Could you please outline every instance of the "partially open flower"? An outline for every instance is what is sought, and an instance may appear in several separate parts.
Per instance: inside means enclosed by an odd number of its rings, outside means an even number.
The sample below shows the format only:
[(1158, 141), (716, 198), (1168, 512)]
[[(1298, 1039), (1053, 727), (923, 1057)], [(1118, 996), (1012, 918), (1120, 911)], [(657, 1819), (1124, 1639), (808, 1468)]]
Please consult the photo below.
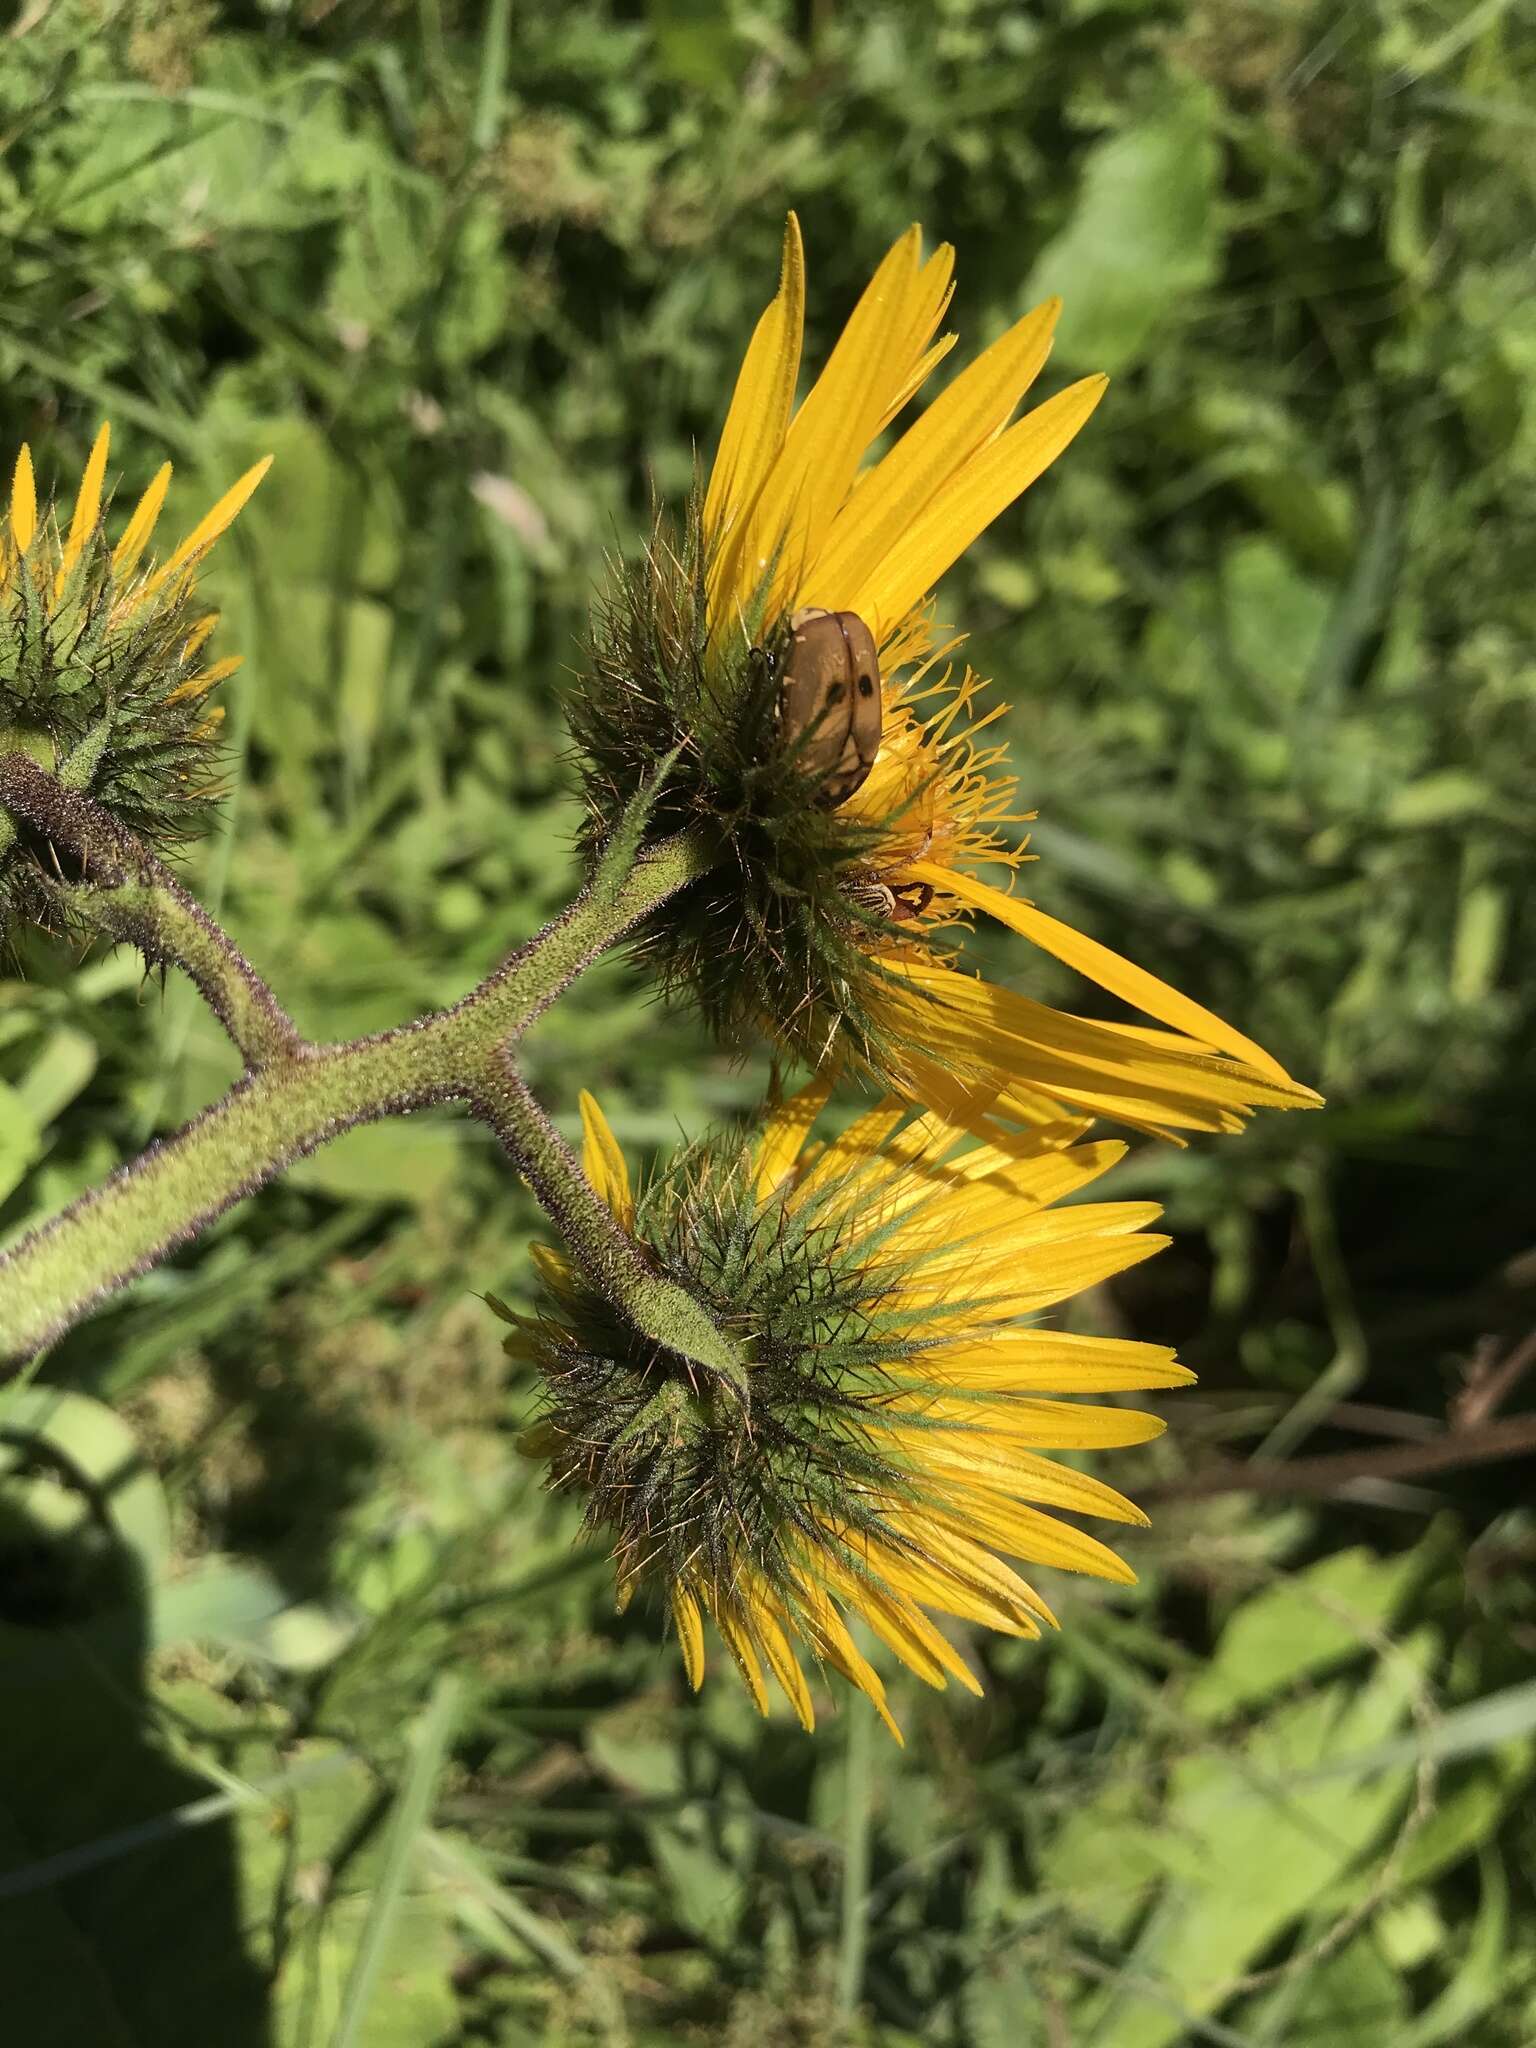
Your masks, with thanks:
[[(1047, 359), (1059, 304), (1048, 300), (985, 350), (876, 461), (867, 456), (953, 342), (933, 339), (951, 296), (952, 251), (945, 245), (924, 260), (915, 226), (886, 255), (807, 397), (796, 409), (805, 291), (800, 229), (790, 216), (779, 293), (759, 322), (740, 373), (708, 485), (676, 536), (660, 527), (644, 564), (621, 573), (594, 631), (587, 685), (572, 702), (572, 725), (584, 755), (591, 841), (598, 844), (635, 790), (658, 776), (657, 827), (703, 829), (720, 849), (715, 871), (656, 915), (643, 934), (668, 982), (689, 989), (724, 1036), (763, 1031), (818, 1066), (847, 1057), (908, 1097), (938, 1105), (979, 1087), (1007, 1117), (1036, 1122), (1078, 1109), (1158, 1132), (1236, 1129), (1252, 1107), (1316, 1104), (1267, 1053), (1206, 1009), (980, 874), (987, 867), (1018, 870), (1025, 844), (1006, 829), (1025, 823), (1001, 747), (978, 739), (997, 711), (974, 718), (979, 680), (950, 661), (961, 641), (934, 627), (932, 589), (965, 549), (1065, 448), (1093, 412), (1107, 380), (1085, 378), (1016, 420), (1012, 416)], [(953, 939), (980, 911), (998, 920), (1163, 1026), (1089, 1023), (957, 972)]]
[[(147, 553), (172, 473), (164, 463), (112, 542), (106, 531), (106, 478), (110, 432), (103, 424), (93, 446), (66, 526), (38, 497), (30, 449), (23, 445), (15, 465), (6, 524), (0, 535), (0, 752), (23, 751), (76, 790), (91, 794), (140, 837), (157, 846), (192, 837), (205, 823), (218, 790), (215, 739), (223, 713), (209, 705), (210, 692), (240, 664), (235, 656), (208, 662), (204, 652), (218, 614), (196, 611), (195, 588), (200, 563), (260, 483), (270, 458), (249, 470), (159, 563)], [(8, 833), (0, 830), (0, 923), (4, 912), (4, 872), (15, 853)]]
[(1135, 1575), (1112, 1551), (1052, 1510), (1134, 1524), (1146, 1520), (1121, 1494), (1049, 1454), (1142, 1443), (1163, 1427), (1144, 1410), (1058, 1398), (1180, 1385), (1193, 1377), (1158, 1345), (1070, 1334), (1041, 1322), (1042, 1312), (1145, 1258), (1167, 1241), (1146, 1231), (1159, 1212), (1150, 1203), (1067, 1202), (1122, 1155), (1119, 1142), (1080, 1143), (1082, 1126), (971, 1136), (940, 1117), (884, 1103), (826, 1145), (807, 1143), (827, 1090), (822, 1083), (784, 1103), (749, 1139), (720, 1138), (687, 1151), (637, 1196), (598, 1105), (584, 1096), (585, 1172), (646, 1256), (701, 1298), (750, 1363), (743, 1395), (636, 1336), (562, 1254), (544, 1253), (542, 1313), (517, 1323), (507, 1348), (539, 1367), (545, 1412), (522, 1441), (613, 1544), (622, 1605), (641, 1584), (667, 1596), (690, 1683), (703, 1682), (708, 1616), (764, 1712), (766, 1665), (808, 1728), (815, 1718), (801, 1653), (843, 1676), (872, 1700), (895, 1734), (883, 1684), (849, 1628), (857, 1620), (928, 1684), (981, 1686), (927, 1609), (1016, 1636), (1033, 1636), (1054, 1617), (1002, 1555), (1129, 1583)]

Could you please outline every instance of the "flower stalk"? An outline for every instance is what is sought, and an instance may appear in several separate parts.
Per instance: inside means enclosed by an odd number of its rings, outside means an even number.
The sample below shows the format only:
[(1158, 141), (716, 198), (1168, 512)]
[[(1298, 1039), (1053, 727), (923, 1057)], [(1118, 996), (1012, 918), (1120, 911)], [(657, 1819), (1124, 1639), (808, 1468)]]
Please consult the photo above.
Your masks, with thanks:
[(81, 880), (49, 878), (39, 883), (60, 918), (93, 927), (110, 940), (136, 945), (152, 965), (181, 968), (192, 980), (251, 1070), (297, 1052), (302, 1038), (269, 987), (209, 915), (158, 859), (68, 776), (69, 762), (54, 776), (21, 752), (0, 756), (0, 820), (14, 835), (19, 824), (29, 826), (51, 849), (55, 868), (65, 855)]
[(622, 822), (603, 861), (572, 905), (453, 1007), (379, 1035), (337, 1045), (305, 1042), (265, 983), (211, 918), (140, 844), (100, 808), (21, 754), (0, 758), (0, 812), (67, 865), (68, 880), (40, 882), (56, 905), (190, 975), (247, 1062), (247, 1073), (219, 1102), (0, 1256), (0, 1360), (17, 1363), (34, 1356), (130, 1280), (147, 1271), (293, 1162), (353, 1127), (455, 1101), (490, 1127), (593, 1264), (593, 1278), (647, 1336), (714, 1372), (732, 1371), (731, 1351), (698, 1303), (620, 1249), (610, 1220), (599, 1245), (595, 1200), (581, 1202), (579, 1169), (517, 1076), (511, 1053), (520, 1037), (576, 976), (665, 900), (707, 870), (710, 854), (698, 835), (680, 834), (639, 852), (638, 817)]

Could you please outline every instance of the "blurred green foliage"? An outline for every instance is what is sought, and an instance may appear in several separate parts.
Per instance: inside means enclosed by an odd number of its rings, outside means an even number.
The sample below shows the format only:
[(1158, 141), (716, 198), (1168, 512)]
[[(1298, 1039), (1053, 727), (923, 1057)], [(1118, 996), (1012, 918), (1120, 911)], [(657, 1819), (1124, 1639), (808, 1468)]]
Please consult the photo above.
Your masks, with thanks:
[[(477, 1132), (444, 1118), (364, 1132), (317, 1156), (67, 1340), (0, 1414), (0, 1964), (9, 2034), (33, 2048), (780, 2043), (1509, 2045), (1536, 2033), (1532, 1520), (1516, 1463), (1200, 1495), (1211, 1460), (1436, 1437), (1536, 1321), (1527, 1139), (1536, 1107), (1536, 589), (1529, 549), (1536, 495), (1536, 35), (1521, 0), (977, 0), (453, 1), (63, 0), (14, 9), (0, 69), (1, 436), (71, 492), (98, 417), (111, 415), (124, 494), (172, 455), (183, 525), (254, 455), (279, 459), (210, 575), (232, 649), (230, 826), (193, 875), (314, 1036), (354, 1034), (455, 996), (568, 897), (576, 816), (558, 702), (593, 582), (707, 454), (793, 203), (810, 244), (814, 358), (888, 241), (914, 217), (958, 245), (963, 356), (1047, 290), (1068, 300), (1050, 383), (1103, 366), (1117, 381), (1081, 444), (953, 573), (943, 604), (1014, 705), (1008, 729), (1038, 829), (1037, 898), (1211, 1003), (1329, 1093), (1330, 1110), (1187, 1153), (1139, 1147), (1119, 1181), (1166, 1200), (1179, 1243), (1090, 1309), (1100, 1326), (1181, 1342), (1203, 1386), (1166, 1404), (1175, 1433), (1113, 1472), (1157, 1501), (1136, 1590), (1058, 1586), (1059, 1640), (971, 1643), (989, 1690), (977, 1704), (896, 1685), (908, 1750), (872, 1752), (867, 1720), (761, 1724), (721, 1671), (692, 1703), (655, 1614), (611, 1615), (605, 1570), (510, 1448), (527, 1403), (477, 1291), (520, 1299), (535, 1215)], [(227, 1051), (184, 988), (143, 987), (133, 960), (39, 947), (0, 984), (0, 1228), (10, 1235), (203, 1104), (232, 1077)], [(639, 1153), (761, 1092), (617, 963), (577, 987), (532, 1042), (535, 1081), (562, 1110), (591, 1085)], [(1081, 1002), (1065, 977), (995, 940), (988, 971)]]

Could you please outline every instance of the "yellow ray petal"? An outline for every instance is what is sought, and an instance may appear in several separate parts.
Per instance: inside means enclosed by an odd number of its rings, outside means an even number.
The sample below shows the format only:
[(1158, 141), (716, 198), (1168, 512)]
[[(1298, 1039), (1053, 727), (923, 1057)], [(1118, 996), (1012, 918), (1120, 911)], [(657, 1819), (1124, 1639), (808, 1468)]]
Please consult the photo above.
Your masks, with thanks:
[(227, 656), (179, 685), (167, 695), (164, 701), (168, 705), (201, 698), (243, 665), (244, 656)]
[(791, 1170), (801, 1154), (810, 1130), (831, 1092), (832, 1080), (830, 1075), (814, 1081), (774, 1109), (765, 1120), (759, 1141), (756, 1162), (756, 1189), (760, 1200), (769, 1197)]
[(1004, 1606), (1016, 1606), (1028, 1616), (1053, 1619), (1037, 1593), (994, 1553), (978, 1544), (957, 1519), (925, 1508), (900, 1517), (905, 1535), (920, 1548), (923, 1558), (978, 1590), (985, 1591)]
[(1158, 1042), (1060, 1012), (934, 962), (889, 962), (889, 985), (884, 998), (890, 1023), (908, 1042), (906, 1085), (919, 1100), (945, 1088), (945, 1074), (985, 1076), (996, 1093), (996, 1113), (1035, 1121), (1044, 1090), (1051, 1100), (1162, 1134), (1175, 1129), (1232, 1130), (1257, 1106), (1293, 1107), (1314, 1099), (1296, 1083), (1272, 1080), (1257, 1070), (1170, 1033)]
[[(828, 1550), (817, 1551), (816, 1568), (851, 1611), (862, 1616), (872, 1630), (914, 1674), (939, 1691), (946, 1688), (948, 1676), (953, 1676), (969, 1691), (979, 1697), (983, 1688), (953, 1646), (912, 1601), (890, 1585), (877, 1586), (866, 1573), (845, 1565)], [(874, 1570), (866, 1537), (848, 1531), (843, 1539), (869, 1570)]]
[[(906, 406), (936, 368), (956, 346), (959, 338), (957, 334), (953, 333), (940, 337), (916, 363), (904, 383), (894, 392), (878, 424), (877, 435), (885, 430)], [(864, 471), (856, 480), (850, 499), (860, 489), (870, 472)]]
[(1145, 1513), (1117, 1490), (1086, 1473), (982, 1433), (959, 1430), (896, 1430), (890, 1432), (895, 1442), (905, 1447), (912, 1460), (960, 1489), (982, 1485), (997, 1493), (1139, 1527), (1148, 1525)]
[(905, 1115), (904, 1107), (882, 1105), (821, 1150), (802, 1178), (793, 1198), (796, 1207), (814, 1195), (822, 1202), (824, 1216), (831, 1218), (857, 1212), (861, 1228), (875, 1228), (911, 1204), (940, 1199), (947, 1190), (935, 1151), (943, 1144), (953, 1145), (962, 1138), (928, 1117), (917, 1117), (895, 1136), (890, 1134), (891, 1121)]
[(1005, 894), (972, 877), (918, 862), (912, 871), (917, 879), (951, 888), (963, 900), (990, 915), (1138, 1009), (1207, 1046), (1247, 1063), (1273, 1080), (1296, 1086), (1278, 1063), (1257, 1044), (1194, 1001), (1183, 996), (1156, 977), (1027, 902)]
[(229, 527), (261, 482), (271, 465), (273, 457), (268, 455), (249, 468), (178, 544), (170, 557), (149, 579), (138, 599), (139, 603), (149, 599), (175, 575), (207, 550)]
[(1139, 1409), (1071, 1402), (923, 1394), (912, 1402), (907, 1411), (919, 1414), (925, 1422), (975, 1428), (990, 1435), (1003, 1444), (1018, 1444), (1041, 1450), (1120, 1448), (1150, 1442), (1163, 1434), (1167, 1423), (1160, 1417)]
[(721, 1599), (711, 1602), (713, 1616), (718, 1630), (737, 1666), (759, 1713), (765, 1716), (769, 1713), (768, 1695), (756, 1649), (746, 1626), (728, 1600)]
[(980, 1285), (1011, 1274), (1025, 1256), (1034, 1264), (1087, 1240), (1134, 1235), (1160, 1219), (1157, 1203), (1072, 1203), (1042, 1210), (1019, 1202), (1008, 1188), (993, 1181), (984, 1181), (963, 1196), (949, 1191), (899, 1226), (900, 1250), (922, 1277), (971, 1273)]
[(1173, 1242), (1166, 1236), (1146, 1233), (1093, 1238), (1041, 1252), (1011, 1280), (984, 1286), (976, 1300), (956, 1306), (954, 1280), (941, 1277), (931, 1283), (922, 1273), (892, 1288), (892, 1298), (914, 1308), (950, 1307), (959, 1329), (999, 1323), (1013, 1317), (1034, 1314), (1144, 1261)]
[(799, 596), (802, 603), (836, 609), (844, 606), (846, 593), (866, 586), (887, 555), (955, 473), (998, 433), (1046, 361), (1062, 302), (1053, 298), (1031, 312), (957, 377), (898, 443), (862, 480), (854, 501), (838, 516)]
[(110, 423), (102, 422), (89, 456), (78, 492), (55, 586), (56, 596), (63, 587), (96, 527), (100, 513), (102, 492), (110, 444)]
[(1128, 1148), (1123, 1140), (1098, 1140), (1086, 1145), (1064, 1145), (1053, 1135), (1047, 1138), (1031, 1133), (1000, 1133), (998, 1139), (961, 1162), (975, 1176), (984, 1175), (1005, 1187), (1019, 1202), (1038, 1207), (1062, 1200), (1090, 1184), (1123, 1159)]
[(694, 1692), (700, 1691), (705, 1674), (705, 1652), (701, 1612), (697, 1601), (691, 1592), (679, 1584), (674, 1584), (671, 1590), (671, 1603), (678, 1641), (688, 1682)]
[(878, 640), (883, 639), (932, 589), (960, 555), (1056, 459), (1084, 425), (1107, 387), (1107, 378), (1091, 376), (1044, 403), (988, 445), (947, 482), (858, 589), (848, 593), (842, 603), (869, 623)]
[[(919, 269), (920, 231), (914, 226), (893, 245), (855, 308), (822, 373), (795, 416), (746, 529), (742, 552), (733, 572), (736, 602), (745, 604), (775, 562), (770, 616), (789, 608), (805, 570), (851, 486), (860, 461), (893, 394), (903, 383), (938, 319), (948, 284), (947, 271), (931, 262)], [(916, 349), (910, 345), (922, 319), (928, 324)]]
[[(995, 1069), (980, 1084), (933, 1061), (921, 1061), (909, 1052), (906, 1056), (909, 1072), (907, 1077), (913, 1099), (929, 1105), (962, 1126), (974, 1129), (984, 1112), (1010, 1116), (1032, 1127), (1030, 1135), (1038, 1136), (1042, 1143), (1070, 1144), (1090, 1128), (1091, 1118), (1068, 1119), (1061, 1102), (1041, 1091), (1028, 1091), (1016, 1084), (1009, 1085), (995, 1062), (986, 1062)], [(922, 1006), (901, 1001), (899, 1011), (917, 1016), (914, 1028), (920, 1028)], [(949, 973), (945, 979), (959, 981), (965, 977)], [(1006, 1100), (1000, 1091), (1007, 1086)]]
[(806, 1732), (813, 1732), (815, 1724), (814, 1707), (805, 1677), (783, 1631), (765, 1599), (748, 1592), (747, 1599), (751, 1630), (769, 1665)]
[(189, 660), (204, 646), (219, 622), (220, 614), (216, 611), (211, 611), (196, 621), (189, 631), (183, 645), (183, 657)]
[(634, 1212), (633, 1199), (625, 1159), (597, 1100), (587, 1090), (581, 1090), (579, 1101), (583, 1130), (583, 1173), (618, 1221), (626, 1230), (632, 1227)]
[(975, 1495), (966, 1500), (964, 1514), (953, 1523), (957, 1533), (970, 1533), (1028, 1561), (1074, 1571), (1128, 1585), (1136, 1583), (1136, 1574), (1124, 1560), (1095, 1538), (1039, 1510), (988, 1496)]
[(966, 1339), (941, 1345), (889, 1370), (896, 1376), (927, 1376), (961, 1386), (1032, 1393), (1100, 1393), (1174, 1387), (1194, 1383), (1195, 1374), (1177, 1362), (1171, 1349), (1130, 1340), (1112, 1339), (1051, 1330), (1008, 1330), (990, 1338)]
[(885, 1100), (858, 1118), (842, 1133), (827, 1144), (801, 1178), (794, 1193), (795, 1206), (859, 1168), (872, 1163), (872, 1157), (906, 1114), (905, 1104)]
[[(921, 1259), (927, 1271), (948, 1270), (962, 1264), (980, 1275), (1008, 1264), (1025, 1249), (1089, 1235), (1116, 1234), (1136, 1230), (1159, 1220), (1161, 1209), (1154, 1203), (1076, 1202), (1046, 1206), (1035, 1200), (1026, 1177), (1021, 1189), (1007, 1175), (997, 1172), (958, 1186), (938, 1172), (931, 1176), (912, 1171), (906, 1181), (930, 1184), (929, 1199), (916, 1205), (870, 1204), (860, 1210), (899, 1216), (890, 1241), (904, 1255)], [(1060, 1177), (1070, 1190), (1075, 1180), (1064, 1171)], [(1091, 1176), (1084, 1174), (1074, 1178), (1079, 1187)]]
[(36, 495), (34, 471), (29, 444), (23, 443), (19, 450), (14, 469), (9, 508), (9, 524), (12, 541), (18, 554), (23, 554), (30, 547), (36, 531)]
[[(959, 1018), (994, 1035), (1003, 1034), (1097, 1075), (1129, 1075), (1154, 1092), (1196, 1087), (1207, 1091), (1212, 1101), (1225, 1106), (1293, 1106), (1310, 1098), (1312, 1092), (1287, 1077), (1276, 1079), (1178, 1032), (1085, 1019), (1052, 1008), (939, 963), (917, 960), (891, 963), (892, 997), (899, 1000), (903, 981), (915, 992), (913, 1014), (928, 1025), (928, 1038), (956, 1030)], [(1015, 900), (996, 892), (1004, 904)]]
[(156, 473), (134, 510), (114, 550), (112, 559), (114, 574), (120, 581), (131, 575), (150, 538), (160, 513), (172, 474), (172, 465), (166, 462)]
[[(1143, 1092), (1112, 1081), (1094, 1082), (1091, 1077), (1069, 1071), (1053, 1076), (1043, 1071), (1032, 1058), (1024, 1069), (1033, 1082), (1047, 1081), (1054, 1091), (1053, 1106), (1112, 1120), (1180, 1147), (1186, 1143), (1180, 1131), (1232, 1133), (1244, 1128), (1245, 1114), (1178, 1097), (1147, 1098)], [(1010, 1077), (1004, 1071), (999, 1074), (998, 1113), (1026, 1123), (1036, 1122), (1040, 1097), (1037, 1088)], [(910, 1061), (909, 1083), (915, 1095), (927, 1094), (934, 1070), (931, 1062)], [(1006, 1071), (1009, 1050), (1000, 1047), (998, 1066)]]
[(869, 1542), (868, 1556), (870, 1564), (903, 1596), (1009, 1634), (1038, 1636), (1037, 1615), (1050, 1615), (1035, 1593), (1004, 1561), (978, 1545), (948, 1517), (929, 1508), (897, 1508), (888, 1515), (891, 1533), (889, 1542)]
[[(1034, 1587), (1018, 1577), (992, 1551), (1009, 1547), (996, 1541), (997, 1512), (1011, 1509), (1013, 1503), (979, 1491), (966, 1497), (963, 1515), (940, 1507), (931, 1507), (924, 1511), (922, 1522), (926, 1542), (937, 1544), (946, 1539), (962, 1542), (973, 1550), (980, 1544), (992, 1545), (992, 1550), (982, 1550), (997, 1569), (1007, 1573), (1017, 1595), (1035, 1618), (1049, 1628), (1059, 1629), (1060, 1623), (1054, 1611)], [(984, 1511), (971, 1519), (972, 1500)]]
[[(952, 1196), (937, 1201), (930, 1212), (899, 1230), (902, 1252), (921, 1261), (917, 1270), (925, 1284), (937, 1276), (970, 1276), (977, 1291), (1008, 1277), (1026, 1256), (1033, 1264), (1044, 1249), (1072, 1246), (1084, 1239), (1129, 1235), (1157, 1221), (1162, 1211), (1157, 1203), (1086, 1203), (1025, 1212), (1006, 1189), (983, 1183), (968, 1203)], [(957, 1284), (957, 1293), (973, 1291)]]
[(1117, 1140), (1070, 1148), (1054, 1134), (1037, 1131), (1009, 1133), (990, 1125), (997, 1137), (960, 1156), (929, 1162), (890, 1181), (861, 1203), (861, 1216), (872, 1228), (905, 1216), (911, 1220), (894, 1231), (889, 1242), (895, 1252), (921, 1247), (939, 1231), (957, 1237), (992, 1223), (1008, 1227), (1034, 1210), (1078, 1191), (1123, 1157), (1126, 1147)]
[(798, 1594), (805, 1609), (805, 1627), (816, 1653), (869, 1699), (898, 1746), (904, 1746), (904, 1736), (888, 1708), (885, 1688), (877, 1672), (859, 1650), (836, 1608), (821, 1587), (804, 1575), (797, 1575)]
[[(991, 1589), (989, 1578), (1014, 1577), (997, 1559), (992, 1560), (993, 1573), (970, 1573), (909, 1551), (872, 1547), (871, 1560), (894, 1589), (912, 1600), (1000, 1633), (1027, 1639), (1039, 1637), (1041, 1627), (1024, 1602), (1011, 1594)], [(924, 1533), (940, 1543), (937, 1531), (926, 1527)]]
[(789, 426), (798, 377), (802, 345), (805, 291), (804, 255), (799, 221), (792, 211), (786, 222), (779, 291), (759, 320), (739, 373), (710, 476), (703, 518), (715, 572), (729, 574), (724, 545), (749, 517)]
[(571, 1293), (573, 1273), (569, 1258), (554, 1247), (535, 1243), (529, 1247), (529, 1257), (544, 1283), (559, 1295), (567, 1296)]

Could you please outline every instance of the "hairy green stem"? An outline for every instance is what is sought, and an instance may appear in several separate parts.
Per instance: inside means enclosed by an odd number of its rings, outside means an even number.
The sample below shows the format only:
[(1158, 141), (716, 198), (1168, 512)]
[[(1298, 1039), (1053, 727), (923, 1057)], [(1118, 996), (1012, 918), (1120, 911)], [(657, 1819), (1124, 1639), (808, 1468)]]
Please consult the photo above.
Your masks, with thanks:
[(80, 789), (72, 773), (81, 751), (78, 747), (56, 777), (20, 751), (0, 756), (0, 821), (14, 833), (18, 819), (35, 833), (55, 867), (63, 855), (83, 880), (55, 880), (40, 869), (38, 885), (63, 919), (95, 927), (114, 940), (135, 944), (154, 965), (181, 967), (194, 982), (251, 1069), (299, 1051), (303, 1041), (273, 993), (221, 929), (155, 856)]
[[(692, 835), (679, 835), (636, 856), (624, 836), (572, 906), (455, 1007), (381, 1035), (338, 1045), (276, 1044), (221, 1101), (0, 1257), (0, 1360), (22, 1361), (47, 1345), (128, 1280), (145, 1271), (295, 1160), (357, 1125), (456, 1100), (496, 1128), (534, 1184), (554, 1173), (548, 1157), (525, 1162), (526, 1128), (510, 1109), (507, 1050), (580, 971), (658, 905), (708, 869), (709, 851)], [(629, 1262), (609, 1256), (596, 1277), (619, 1307), (652, 1335), (712, 1369), (722, 1369), (719, 1335), (690, 1297), (661, 1300), (634, 1255)], [(239, 956), (195, 904), (192, 923), (159, 928), (188, 946), (174, 956), (197, 976), (198, 962), (208, 969), (216, 1007), (232, 1008)], [(586, 1227), (566, 1187), (567, 1209), (578, 1234)], [(18, 757), (0, 763), (0, 802), (8, 802), (4, 775)], [(165, 899), (156, 887), (151, 907), (163, 913)], [(211, 935), (219, 959), (200, 951)]]
[(51, 893), (66, 913), (115, 940), (134, 944), (155, 964), (180, 967), (189, 975), (251, 1070), (300, 1051), (301, 1037), (272, 992), (194, 899), (167, 878), (96, 888), (84, 885), (56, 887)]

